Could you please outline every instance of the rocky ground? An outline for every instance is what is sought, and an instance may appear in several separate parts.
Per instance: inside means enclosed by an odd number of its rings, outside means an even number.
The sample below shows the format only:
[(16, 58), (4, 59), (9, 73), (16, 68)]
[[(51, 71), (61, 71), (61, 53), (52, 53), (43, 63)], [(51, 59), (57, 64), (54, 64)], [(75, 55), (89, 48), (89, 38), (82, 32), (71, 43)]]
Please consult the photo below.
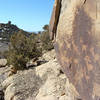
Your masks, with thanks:
[[(61, 67), (58, 63), (56, 59), (54, 50), (44, 54), (42, 58), (45, 59), (46, 62), (43, 64), (27, 70), (22, 71), (18, 71), (17, 74), (11, 75), (13, 76), (8, 77), (8, 75), (10, 71), (10, 67), (0, 67), (0, 90), (4, 92), (4, 96), (5, 100), (79, 100), (78, 98), (78, 94), (72, 84), (70, 84), (67, 78), (63, 72), (62, 73)], [(0, 100), (4, 100), (2, 99), (0, 99)], [(3, 97), (3, 94), (2, 95)]]

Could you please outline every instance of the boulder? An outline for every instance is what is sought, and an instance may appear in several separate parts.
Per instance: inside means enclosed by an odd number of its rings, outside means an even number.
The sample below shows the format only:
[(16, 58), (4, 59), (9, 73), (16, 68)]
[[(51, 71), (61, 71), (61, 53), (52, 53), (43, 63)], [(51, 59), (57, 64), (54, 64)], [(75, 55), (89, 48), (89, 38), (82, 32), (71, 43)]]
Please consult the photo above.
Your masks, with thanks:
[(1, 67), (0, 70), (0, 90), (2, 90), (2, 85), (1, 85), (4, 80), (7, 79), (10, 71), (11, 67), (5, 66), (7, 67)]
[(7, 64), (7, 60), (5, 59), (0, 59), (0, 67), (5, 67)]
[(2, 85), (3, 81), (7, 79), (8, 77), (8, 75), (10, 71), (10, 67), (6, 66), (7, 67), (1, 67), (0, 70), (0, 100), (4, 100), (4, 91)]
[(9, 77), (5, 80), (3, 81), (2, 85), (5, 92), (5, 100), (26, 100), (30, 97), (32, 97), (32, 100), (34, 100), (34, 99), (37, 94), (39, 89), (42, 84), (42, 79), (41, 81), (40, 77), (35, 74), (35, 69), (28, 69), (30, 70), (18, 71), (17, 74), (15, 74)]

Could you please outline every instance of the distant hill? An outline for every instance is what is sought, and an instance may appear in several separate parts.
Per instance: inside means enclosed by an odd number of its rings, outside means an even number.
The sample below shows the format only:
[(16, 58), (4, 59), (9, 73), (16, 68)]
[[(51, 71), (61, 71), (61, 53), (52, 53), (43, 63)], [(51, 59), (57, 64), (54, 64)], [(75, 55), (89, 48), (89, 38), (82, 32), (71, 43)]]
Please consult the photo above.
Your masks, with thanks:
[(30, 33), (23, 30), (19, 28), (15, 25), (12, 24), (10, 20), (8, 23), (4, 24), (5, 23), (0, 23), (0, 41), (5, 41), (9, 42), (11, 35), (19, 31), (22, 31), (25, 35), (29, 35)]

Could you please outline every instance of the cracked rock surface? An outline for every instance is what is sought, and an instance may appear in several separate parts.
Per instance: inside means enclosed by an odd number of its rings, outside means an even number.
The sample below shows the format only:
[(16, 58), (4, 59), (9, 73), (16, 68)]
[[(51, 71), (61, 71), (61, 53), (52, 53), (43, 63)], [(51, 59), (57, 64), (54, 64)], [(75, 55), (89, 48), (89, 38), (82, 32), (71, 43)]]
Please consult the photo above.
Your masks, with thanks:
[[(46, 57), (47, 57), (48, 62), (46, 62), (46, 63), (36, 67), (28, 69), (29, 70), (18, 71), (17, 74), (15, 74), (9, 77), (7, 76), (9, 72), (10, 68), (9, 67), (5, 67), (2, 69), (0, 69), (0, 75), (3, 75), (2, 77), (0, 76), (0, 80), (2, 87), (3, 90), (5, 94), (5, 100), (67, 100), (77, 100), (78, 95), (75, 89), (72, 84), (70, 84), (65, 74), (61, 71), (61, 67), (60, 66), (55, 58), (56, 57), (50, 57), (50, 54), (47, 53)], [(53, 52), (55, 53), (54, 50)], [(49, 61), (48, 59), (49, 57)]]

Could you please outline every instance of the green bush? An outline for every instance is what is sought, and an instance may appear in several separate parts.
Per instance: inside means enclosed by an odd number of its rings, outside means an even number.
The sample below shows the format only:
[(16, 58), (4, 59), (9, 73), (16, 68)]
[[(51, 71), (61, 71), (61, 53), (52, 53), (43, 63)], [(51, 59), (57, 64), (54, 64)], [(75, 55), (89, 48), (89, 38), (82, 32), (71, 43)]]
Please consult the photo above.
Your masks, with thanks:
[(16, 68), (14, 69), (21, 70), (19, 69), (24, 69), (26, 68), (26, 64), (30, 59), (34, 58), (38, 58), (42, 54), (40, 49), (37, 48), (35, 37), (33, 39), (32, 36), (28, 37), (23, 34), (20, 32), (18, 33), (14, 33), (16, 34), (12, 35), (10, 41), (11, 43), (9, 47), (8, 58), (7, 56), (8, 64), (10, 65), (12, 65)]
[(34, 58), (36, 59), (41, 56), (43, 51), (47, 51), (53, 49), (54, 47), (52, 41), (51, 41), (49, 36), (48, 25), (46, 25), (43, 27), (44, 31), (40, 32), (38, 33), (40, 34), (36, 34), (32, 33), (33, 34), (27, 34), (27, 31), (26, 33), (22, 30), (19, 31), (11, 36), (10, 40), (9, 51), (7, 52), (5, 56), (7, 56), (7, 60), (9, 65), (13, 65), (16, 70), (18, 70), (25, 69), (26, 67), (26, 63), (30, 60)]

